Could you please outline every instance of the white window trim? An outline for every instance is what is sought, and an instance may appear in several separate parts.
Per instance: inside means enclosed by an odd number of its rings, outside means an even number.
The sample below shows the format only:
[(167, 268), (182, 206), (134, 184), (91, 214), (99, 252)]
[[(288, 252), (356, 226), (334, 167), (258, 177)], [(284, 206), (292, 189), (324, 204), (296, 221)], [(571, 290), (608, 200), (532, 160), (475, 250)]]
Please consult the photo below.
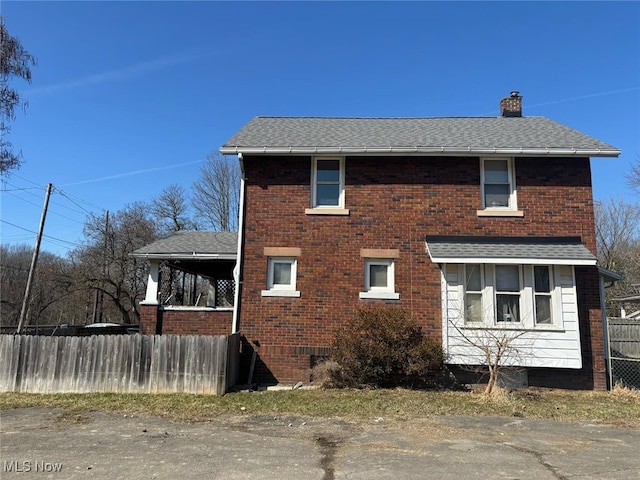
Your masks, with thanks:
[[(493, 317), (495, 325), (500, 326), (506, 325), (509, 326), (513, 326), (524, 325), (525, 313), (526, 303), (524, 299), (523, 265), (517, 264), (507, 264), (499, 266), (516, 266), (518, 269), (518, 275), (519, 289), (516, 291), (497, 290), (497, 280), (496, 265), (493, 265), (491, 269), (494, 277), (492, 284), (493, 288), (492, 294), (493, 298)], [(519, 321), (506, 321), (498, 322), (497, 297), (499, 294), (510, 295), (518, 295)]]
[[(517, 191), (515, 179), (515, 161), (513, 157), (480, 157), (481, 181), (481, 190), (482, 210), (478, 211), (479, 216), (487, 215), (489, 213), (505, 216), (523, 216), (521, 211), (518, 211), (517, 204)], [(496, 160), (507, 161), (508, 170), (509, 192), (509, 206), (505, 207), (493, 207), (485, 205), (485, 160)]]
[[(338, 156), (320, 156), (312, 158), (311, 187), (311, 208), (306, 211), (306, 213), (312, 213), (324, 210), (332, 210), (331, 214), (344, 215), (349, 213), (345, 209), (345, 158)], [(339, 161), (339, 192), (338, 205), (317, 205), (317, 164), (318, 160), (335, 160)]]
[[(495, 266), (500, 264), (481, 264), (483, 282), (482, 289), (482, 308), (484, 313), (482, 322), (460, 322), (459, 328), (472, 329), (493, 329), (547, 331), (564, 331), (564, 325), (562, 307), (562, 292), (560, 284), (557, 278), (558, 271), (552, 263), (547, 265), (550, 269), (550, 279), (552, 324), (537, 324), (535, 316), (534, 264), (513, 264), (519, 266), (520, 282), (520, 322), (498, 322), (495, 297), (497, 293), (495, 286)], [(459, 293), (462, 306), (460, 311), (463, 316), (466, 309), (466, 277), (465, 279), (466, 264), (458, 264), (459, 271), (463, 277), (458, 283)], [(575, 289), (575, 277), (573, 283)]]
[[(400, 298), (400, 294), (395, 291), (395, 260), (392, 258), (365, 258), (365, 270), (364, 274), (365, 278), (365, 291), (359, 293), (359, 299), (379, 299), (396, 300)], [(387, 287), (372, 287), (370, 283), (370, 267), (374, 265), (385, 265), (387, 268)]]
[[(268, 257), (267, 276), (267, 289), (261, 292), (261, 296), (293, 297), (300, 297), (300, 292), (296, 290), (297, 264), (297, 257), (290, 257), (270, 256)], [(273, 283), (274, 273), (274, 263), (285, 263), (291, 265), (291, 283), (286, 285)]]

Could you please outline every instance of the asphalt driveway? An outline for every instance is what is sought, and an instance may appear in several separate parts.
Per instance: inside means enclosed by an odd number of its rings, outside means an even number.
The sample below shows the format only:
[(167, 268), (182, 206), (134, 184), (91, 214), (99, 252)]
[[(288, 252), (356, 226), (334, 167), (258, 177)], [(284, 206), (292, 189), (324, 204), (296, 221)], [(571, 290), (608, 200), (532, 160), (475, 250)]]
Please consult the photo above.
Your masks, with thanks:
[(3, 480), (35, 478), (70, 479), (297, 479), (314, 480), (355, 479), (640, 479), (640, 429), (582, 422), (576, 423), (508, 417), (433, 417), (409, 421), (373, 418), (358, 422), (334, 418), (279, 417), (242, 415), (221, 417), (210, 422), (190, 424), (176, 423), (155, 417), (92, 413), (88, 415), (71, 415), (53, 409), (19, 409), (2, 412), (0, 428), (0, 476)]

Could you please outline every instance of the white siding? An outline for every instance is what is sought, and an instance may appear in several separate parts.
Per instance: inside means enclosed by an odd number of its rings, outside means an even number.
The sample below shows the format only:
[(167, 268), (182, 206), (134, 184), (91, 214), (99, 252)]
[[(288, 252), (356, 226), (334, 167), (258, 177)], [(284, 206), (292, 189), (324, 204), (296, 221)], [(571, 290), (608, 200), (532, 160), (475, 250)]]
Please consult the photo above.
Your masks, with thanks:
[[(531, 266), (523, 266), (523, 289), (521, 297), (522, 324), (506, 328), (502, 325), (496, 326), (490, 318), (483, 324), (464, 325), (462, 313), (463, 286), (461, 280), (462, 266), (453, 264), (443, 265), (442, 283), (443, 313), (443, 345), (448, 356), (447, 363), (465, 365), (485, 364), (483, 346), (495, 345), (496, 341), (510, 338), (510, 350), (503, 363), (510, 366), (570, 368), (577, 369), (582, 368), (576, 291), (573, 266), (553, 265), (555, 287), (553, 292), (554, 326), (535, 326), (533, 317), (532, 270)], [(492, 294), (483, 297), (491, 300), (489, 306), (485, 308), (488, 317), (492, 317), (493, 305)], [(485, 275), (490, 293), (492, 277), (488, 267)]]

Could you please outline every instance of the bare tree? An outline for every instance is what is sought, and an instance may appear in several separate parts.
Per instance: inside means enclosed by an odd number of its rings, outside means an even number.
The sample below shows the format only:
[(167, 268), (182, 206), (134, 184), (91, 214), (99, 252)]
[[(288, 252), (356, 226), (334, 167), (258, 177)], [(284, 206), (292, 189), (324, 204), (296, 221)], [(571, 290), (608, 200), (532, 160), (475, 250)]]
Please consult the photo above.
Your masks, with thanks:
[(464, 329), (454, 322), (450, 322), (462, 341), (464, 348), (470, 351), (470, 355), (480, 361), (474, 366), (467, 366), (466, 369), (478, 373), (484, 373), (484, 368), (488, 373), (488, 380), (484, 392), (487, 397), (495, 393), (499, 378), (503, 377), (505, 369), (510, 368), (517, 364), (529, 346), (522, 343), (521, 338), (528, 332), (524, 330), (515, 330), (503, 328), (484, 328)]
[(618, 198), (611, 198), (605, 201), (595, 202), (596, 236), (599, 265), (623, 275), (624, 279), (606, 290), (607, 304), (609, 310), (614, 311), (617, 307), (611, 302), (611, 298), (633, 295), (637, 294), (637, 285), (640, 281), (640, 206)]
[(134, 203), (109, 216), (108, 223), (104, 217), (91, 217), (86, 220), (84, 231), (86, 244), (72, 253), (71, 257), (75, 259), (75, 277), (82, 282), (88, 290), (97, 290), (105, 296), (106, 317), (112, 321), (118, 320), (129, 323), (137, 323), (139, 319), (138, 302), (145, 297), (147, 264), (129, 256), (133, 251), (155, 240), (158, 236), (156, 223), (148, 216), (149, 207), (142, 203)]
[(613, 270), (628, 262), (628, 247), (637, 242), (640, 224), (640, 209), (638, 205), (629, 203), (620, 198), (611, 198), (605, 201), (599, 201), (595, 203), (596, 237), (599, 261), (601, 266)]
[(9, 34), (6, 28), (4, 16), (0, 15), (0, 77), (2, 81), (0, 88), (0, 174), (4, 174), (13, 169), (18, 168), (21, 162), (21, 154), (13, 153), (12, 143), (5, 139), (10, 130), (9, 122), (15, 118), (15, 108), (21, 106), (26, 109), (26, 104), (15, 89), (9, 87), (9, 79), (15, 77), (20, 78), (28, 82), (31, 82), (31, 66), (35, 66), (36, 60), (28, 51), (24, 49), (19, 40)]
[[(32, 325), (55, 325), (61, 323), (70, 323), (64, 313), (68, 311), (69, 297), (73, 293), (73, 288), (64, 272), (67, 261), (49, 252), (41, 252), (37, 273), (35, 277), (28, 307), (28, 322)], [(0, 289), (2, 293), (0, 303), (0, 325), (7, 327), (17, 325), (22, 303), (33, 251), (32, 247), (26, 245), (8, 246), (2, 245), (0, 249), (0, 256), (2, 263), (0, 270)]]
[(640, 194), (640, 153), (635, 162), (631, 165), (630, 170), (625, 176), (627, 185), (631, 188), (638, 194)]
[(193, 184), (193, 195), (192, 202), (194, 209), (207, 227), (210, 227), (217, 231), (236, 231), (238, 226), (240, 174), (238, 162), (215, 152), (208, 155), (201, 170), (201, 178)]
[(151, 209), (158, 222), (160, 229), (168, 233), (184, 230), (192, 230), (197, 229), (197, 225), (189, 216), (189, 207), (184, 188), (176, 184), (172, 184), (167, 187), (156, 197), (152, 200)]

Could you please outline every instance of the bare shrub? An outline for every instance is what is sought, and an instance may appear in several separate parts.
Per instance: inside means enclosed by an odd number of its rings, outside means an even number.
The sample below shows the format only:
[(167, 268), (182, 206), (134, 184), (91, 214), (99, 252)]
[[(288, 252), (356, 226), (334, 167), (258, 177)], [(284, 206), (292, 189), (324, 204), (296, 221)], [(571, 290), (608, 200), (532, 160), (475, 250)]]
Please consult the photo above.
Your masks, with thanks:
[(420, 327), (406, 310), (394, 307), (369, 307), (357, 310), (356, 314), (337, 332), (332, 350), (332, 360), (338, 363), (341, 368), (332, 370), (332, 379), (336, 385), (356, 387), (394, 387), (398, 386), (421, 387), (432, 385), (440, 380), (443, 370), (443, 354), (440, 342), (424, 335)]
[(341, 368), (339, 364), (336, 362), (329, 360), (316, 365), (312, 368), (310, 378), (312, 384), (320, 387), (321, 388), (333, 388), (337, 387), (336, 383), (334, 379), (339, 376)]

